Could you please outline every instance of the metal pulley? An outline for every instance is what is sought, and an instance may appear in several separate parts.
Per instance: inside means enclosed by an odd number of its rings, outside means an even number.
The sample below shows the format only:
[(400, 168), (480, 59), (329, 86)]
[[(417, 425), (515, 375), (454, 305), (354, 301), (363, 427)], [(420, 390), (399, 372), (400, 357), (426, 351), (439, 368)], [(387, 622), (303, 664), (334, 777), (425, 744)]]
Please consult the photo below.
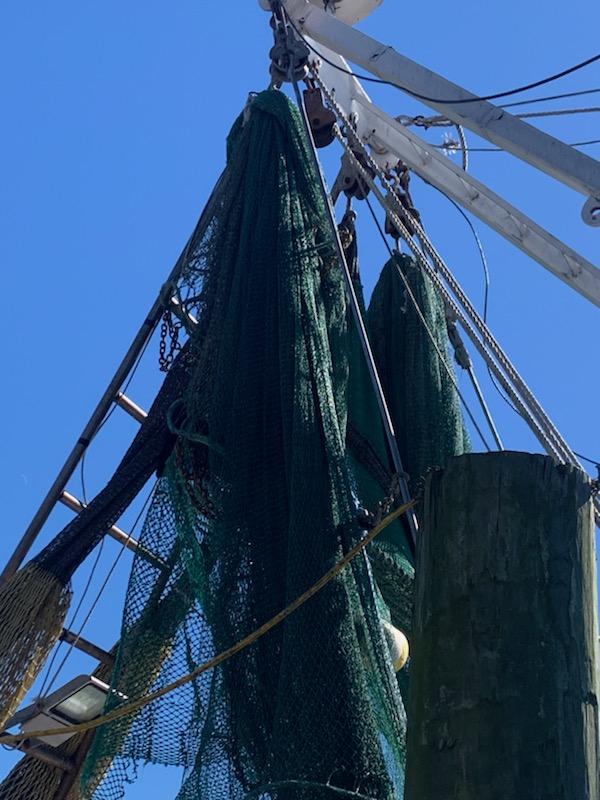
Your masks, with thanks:
[[(410, 204), (406, 195), (401, 192), (395, 191), (393, 195), (409, 213), (412, 216), (419, 220), (420, 218), (419, 212)], [(386, 234), (391, 235), (396, 241), (404, 237), (397, 228), (389, 214), (386, 214), (385, 225), (385, 230)], [(412, 237), (415, 233), (415, 229), (409, 219), (404, 218), (403, 221), (408, 232)], [(393, 193), (388, 193), (387, 198), (391, 197)]]
[(329, 109), (324, 105), (322, 92), (319, 88), (314, 86), (309, 83), (308, 88), (303, 91), (305, 108), (313, 136), (314, 143), (317, 148), (322, 148), (327, 146), (333, 142), (334, 138), (334, 127), (337, 121), (334, 112)]
[[(348, 198), (354, 197), (358, 200), (365, 200), (371, 190), (362, 176), (358, 173), (347, 154), (344, 154), (341, 161), (341, 169), (338, 178), (341, 189)], [(366, 161), (363, 154), (357, 151), (353, 151), (354, 156), (368, 174), (374, 179), (375, 173)]]
[(275, 42), (269, 53), (271, 61), (270, 70), (271, 79), (274, 84), (281, 84), (288, 81), (301, 81), (305, 79), (308, 73), (308, 62), (310, 51), (307, 45), (295, 37), (293, 30), (290, 26), (280, 21), (274, 14), (270, 23), (274, 29), (274, 36)]

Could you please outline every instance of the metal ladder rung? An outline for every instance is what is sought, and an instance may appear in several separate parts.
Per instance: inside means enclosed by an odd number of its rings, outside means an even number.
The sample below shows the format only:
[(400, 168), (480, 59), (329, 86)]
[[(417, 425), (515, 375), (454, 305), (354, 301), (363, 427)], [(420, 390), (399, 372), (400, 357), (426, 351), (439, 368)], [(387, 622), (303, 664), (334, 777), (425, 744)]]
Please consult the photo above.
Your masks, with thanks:
[(60, 635), (60, 640), (85, 653), (100, 662), (108, 665), (112, 667), (114, 665), (115, 659), (113, 655), (104, 649), (85, 639), (79, 635), (65, 628)]
[[(129, 535), (117, 526), (113, 525), (107, 531), (109, 535), (125, 547), (160, 569), (166, 568), (167, 564), (163, 559), (141, 546), (137, 540)], [(80, 513), (87, 505), (65, 490), (60, 495), (59, 501), (64, 505), (76, 513)]]
[(25, 739), (17, 748), (26, 755), (58, 769), (67, 774), (73, 774), (76, 768), (75, 763), (73, 759), (62, 756), (51, 746), (46, 745), (41, 742), (34, 740)]
[[(109, 535), (123, 545), (134, 552), (139, 549), (139, 544), (136, 539), (131, 537), (121, 529), (113, 525), (108, 530)], [(87, 505), (68, 492), (63, 490), (59, 499), (61, 503), (76, 513), (80, 513)]]
[(148, 414), (139, 406), (122, 392), (118, 392), (115, 399), (116, 404), (119, 406), (134, 419), (141, 424), (147, 419)]

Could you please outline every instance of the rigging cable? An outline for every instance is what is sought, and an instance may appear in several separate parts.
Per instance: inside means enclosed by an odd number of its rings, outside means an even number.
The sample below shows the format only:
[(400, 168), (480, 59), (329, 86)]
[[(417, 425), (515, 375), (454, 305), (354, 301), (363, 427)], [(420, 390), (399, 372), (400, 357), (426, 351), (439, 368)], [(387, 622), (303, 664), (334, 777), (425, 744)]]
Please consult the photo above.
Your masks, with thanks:
[[(46, 692), (49, 693), (52, 689), (81, 636), (91, 616), (95, 610), (123, 554), (127, 548), (127, 544), (131, 539), (142, 517), (146, 511), (151, 501), (154, 496), (157, 484), (155, 483), (144, 502), (132, 525), (127, 538), (123, 542), (112, 563), (86, 615), (77, 632), (73, 641), (68, 643), (68, 649), (50, 680), (45, 679), (44, 683), (47, 683)], [(79, 610), (83, 597), (78, 606)]]
[[(69, 622), (67, 623), (66, 628), (70, 631), (74, 625), (88, 593), (91, 587), (93, 579), (99, 564), (103, 549), (104, 541), (104, 537), (101, 541), (95, 556), (93, 564), (87, 579), (81, 596)], [(49, 692), (56, 678), (56, 674), (50, 682), (50, 676), (55, 662), (60, 652), (62, 646), (64, 642), (60, 640), (51, 657), (48, 663), (39, 693), (39, 697), (45, 696), (47, 686)], [(82, 630), (77, 634), (77, 640), (81, 636)]]
[[(484, 286), (483, 321), (487, 324), (488, 318), (489, 302), (490, 280), (490, 272), (487, 259), (483, 245), (476, 229), (470, 218), (460, 205), (452, 198), (436, 186), (432, 184), (427, 184), (431, 186), (450, 202), (462, 216), (468, 225), (473, 235), (479, 253), (484, 275)], [(486, 362), (486, 367), (491, 383), (499, 395), (520, 418), (525, 419), (523, 417), (498, 383), (489, 365)], [(474, 387), (479, 397), (481, 391), (478, 384)], [(492, 423), (495, 430), (496, 426), (492, 419)], [(476, 379), (473, 372), (472, 378)], [(463, 169), (467, 169), (463, 163)]]
[(484, 275), (484, 297), (482, 318), (487, 324), (490, 283), (490, 273), (486, 255), (480, 238), (476, 229), (468, 215), (456, 201), (436, 186), (428, 183), (428, 185), (432, 187), (451, 203), (462, 216), (468, 225), (473, 235), (479, 253)]
[[(565, 109), (556, 109), (544, 111), (537, 111), (514, 114), (513, 116), (520, 119), (553, 117), (562, 116), (569, 116), (581, 114), (600, 113), (600, 106), (589, 107)], [(400, 117), (399, 119), (403, 125), (415, 125), (427, 129), (433, 127), (451, 127), (457, 125), (445, 115), (435, 115), (428, 117), (421, 115), (417, 115), (413, 117)]]
[[(102, 538), (81, 596), (67, 626), (69, 630), (74, 626), (93, 581), (103, 551), (105, 538)], [(118, 406), (115, 401), (112, 406), (90, 440), (88, 446), (82, 455), (80, 463), (80, 478), (83, 503), (88, 505), (85, 481), (85, 460), (89, 447), (100, 431), (108, 421)], [(150, 343), (151, 337), (149, 337), (139, 354), (121, 391), (126, 393), (140, 365), (142, 359)], [(40, 697), (44, 695), (51, 671), (64, 642), (60, 640), (50, 660), (39, 692)], [(61, 663), (48, 688), (48, 692), (54, 683), (70, 652), (69, 650)], [(75, 642), (79, 639), (90, 614), (88, 613), (84, 622), (77, 634)], [(99, 598), (96, 598), (92, 607), (93, 609)], [(69, 645), (70, 649), (74, 647), (74, 643)], [(134, 534), (131, 530), (129, 538)], [(120, 559), (121, 552), (118, 556)]]
[[(490, 147), (468, 147), (467, 152), (501, 152), (509, 154), (507, 151), (502, 148)], [(430, 145), (437, 149), (448, 150), (459, 152), (463, 150), (463, 146), (454, 146), (452, 142), (447, 142), (441, 145), (437, 144)], [(568, 143), (568, 146), (577, 147), (600, 144), (600, 139), (594, 139), (596, 140), (591, 140)]]
[[(443, 196), (450, 201), (463, 217), (469, 226), (473, 234), (480, 256), (484, 274), (484, 288), (483, 321), (487, 324), (489, 305), (490, 275), (487, 259), (482, 243), (475, 227), (467, 214), (454, 199), (450, 197), (437, 187), (430, 184)], [(523, 418), (496, 380), (490, 368), (489, 364), (485, 364), (492, 384), (497, 392), (516, 414)]]
[(428, 102), (450, 105), (487, 101), (517, 94), (551, 83), (576, 72), (600, 60), (600, 54), (595, 55), (566, 69), (540, 80), (509, 90), (480, 96), (476, 96), (463, 99), (441, 98), (436, 98), (424, 95), (392, 81), (367, 75), (360, 74), (342, 67), (321, 54), (304, 36), (298, 29), (291, 17), (286, 12), (286, 18), (298, 36), (314, 53), (320, 59), (336, 69), (357, 79), (374, 83), (387, 85), (405, 92), (418, 99)]
[[(318, 179), (320, 191), (333, 235), (333, 243), (340, 263), (352, 314), (373, 389), (376, 397), (388, 447), (394, 469), (398, 477), (402, 502), (408, 502), (410, 495), (406, 474), (403, 467), (393, 425), (366, 331), (362, 315), (354, 289), (350, 272), (344, 253), (330, 195), (316, 150), (309, 120), (297, 79), (293, 72), (293, 59), (290, 59), (289, 79), (292, 84), (308, 141), (314, 167)], [(419, 527), (415, 512), (410, 510), (406, 517), (409, 533), (407, 539), (414, 553)], [(283, 23), (289, 18), (284, 10), (282, 17)]]
[(460, 124), (455, 124), (455, 126), (461, 147), (462, 157), (462, 169), (467, 173), (469, 164), (469, 149), (468, 149), (466, 137), (464, 129)]
[(569, 109), (557, 109), (553, 110), (528, 112), (516, 114), (515, 116), (521, 119), (532, 118), (539, 118), (561, 116), (566, 116), (591, 113), (596, 113), (600, 112), (600, 107), (589, 107)]
[(313, 78), (322, 90), (330, 106), (343, 123), (347, 134), (355, 144), (351, 146), (336, 129), (336, 136), (344, 148), (351, 163), (373, 191), (378, 200), (389, 212), (395, 225), (404, 236), (416, 257), (422, 262), (428, 274), (443, 296), (480, 354), (492, 367), (500, 382), (522, 411), (530, 426), (549, 453), (560, 460), (570, 463), (579, 464), (568, 445), (514, 366), (476, 310), (458, 282), (443, 260), (418, 221), (411, 216), (410, 223), (416, 230), (426, 251), (435, 263), (430, 264), (425, 254), (412, 239), (402, 220), (406, 217), (406, 209), (392, 196), (393, 210), (369, 173), (357, 159), (352, 148), (357, 147), (374, 175), (378, 175), (384, 188), (391, 192), (391, 186), (382, 170), (372, 158), (354, 131), (334, 98), (317, 74), (313, 70)]
[(554, 100), (600, 93), (600, 88), (593, 88), (591, 89), (583, 90), (535, 98), (528, 100), (521, 100), (502, 105), (501, 108), (508, 108), (539, 103)]
[(580, 459), (591, 464), (595, 466), (597, 470), (598, 476), (596, 480), (596, 485), (600, 484), (600, 462), (589, 458), (579, 453), (575, 453)]
[[(476, 229), (468, 215), (454, 199), (447, 195), (440, 189), (432, 184), (428, 184), (437, 191), (450, 202), (462, 216), (468, 225), (473, 235), (479, 253), (484, 275), (484, 298), (482, 319), (487, 325), (489, 305), (490, 275), (489, 266), (483, 245)], [(513, 411), (523, 418), (499, 385), (490, 368), (489, 364), (485, 363), (492, 384), (500, 396), (510, 407)]]

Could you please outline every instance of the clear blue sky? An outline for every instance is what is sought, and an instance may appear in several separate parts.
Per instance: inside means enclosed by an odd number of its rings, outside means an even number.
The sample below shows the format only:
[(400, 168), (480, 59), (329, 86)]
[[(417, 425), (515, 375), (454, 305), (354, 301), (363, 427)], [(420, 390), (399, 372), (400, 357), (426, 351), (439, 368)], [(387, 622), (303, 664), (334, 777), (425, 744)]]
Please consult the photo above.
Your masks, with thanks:
[[(5, 299), (1, 311), (4, 387), (1, 397), (0, 499), (4, 518), (0, 557), (5, 560), (32, 515), (185, 242), (224, 162), (224, 137), (250, 91), (266, 88), (271, 31), (255, 0), (155, 2), (34, 1), (4, 4), (0, 17), (0, 63), (3, 121), (0, 131), (0, 249)], [(474, 1), (420, 4), (386, 0), (381, 10), (361, 25), (365, 30), (472, 91), (488, 93), (535, 80), (597, 52), (600, 6), (585, 0), (484, 4)], [(600, 459), (600, 433), (598, 429), (598, 310), (478, 222), (492, 274), (490, 321), (492, 328), (574, 449)], [(473, 153), (470, 171), (592, 261), (597, 260), (600, 231), (584, 227), (579, 216), (582, 198), (505, 154)], [(430, 234), (477, 304), (481, 304), (483, 280), (477, 252), (465, 222), (446, 200), (416, 179), (413, 192)], [(87, 493), (90, 497), (104, 484), (136, 426), (117, 413), (88, 453), (85, 472)], [(121, 605), (130, 558), (124, 556), (84, 634), (108, 647), (117, 638)], [(480, 376), (508, 448), (538, 449), (526, 428), (494, 393), (480, 368)], [(548, 120), (543, 127), (566, 141), (600, 138), (600, 113)], [(146, 769), (127, 798), (175, 796), (179, 777), (174, 771)], [(367, 290), (372, 287), (385, 254), (365, 215), (361, 229), (362, 271)], [(142, 406), (150, 402), (159, 380), (154, 344), (129, 392)], [(600, 87), (600, 65), (596, 65), (533, 95)], [(391, 114), (428, 112), (392, 88), (368, 89)], [(69, 515), (60, 509), (49, 522), (40, 545), (57, 532)], [(95, 587), (116, 555), (116, 543), (106, 542)], [(551, 104), (553, 108), (600, 104), (599, 95)], [(65, 666), (65, 680), (92, 665), (76, 656)], [(333, 151), (325, 156), (330, 180), (334, 178), (338, 154)], [(0, 767), (3, 774), (15, 757), (1, 752)], [(589, 155), (600, 156), (600, 146), (586, 148)], [(442, 134), (433, 130), (427, 137), (439, 143)], [(75, 581), (80, 588), (86, 574), (85, 567)], [(72, 491), (82, 494), (75, 478)]]

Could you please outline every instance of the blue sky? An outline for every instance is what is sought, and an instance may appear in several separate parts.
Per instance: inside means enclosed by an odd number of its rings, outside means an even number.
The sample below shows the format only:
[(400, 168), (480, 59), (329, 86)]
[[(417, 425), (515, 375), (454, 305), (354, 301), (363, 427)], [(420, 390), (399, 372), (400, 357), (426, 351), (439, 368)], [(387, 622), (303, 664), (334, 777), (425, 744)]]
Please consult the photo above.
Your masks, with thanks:
[[(266, 88), (271, 31), (255, 0), (216, 3), (182, 0), (176, 3), (69, 0), (51, 4), (34, 0), (26, 4), (5, 4), (0, 14), (0, 68), (4, 117), (0, 132), (0, 247), (5, 299), (0, 317), (3, 347), (4, 390), (0, 399), (3, 447), (0, 453), (0, 498), (3, 510), (2, 561), (10, 553), (83, 425), (189, 234), (223, 165), (225, 136), (250, 91)], [(582, 60), (597, 51), (600, 8), (585, 0), (539, 4), (508, 0), (501, 4), (408, 4), (388, 0), (361, 28), (474, 92), (487, 93), (526, 83)], [(490, 325), (573, 448), (600, 460), (600, 433), (598, 429), (598, 310), (478, 222), (491, 270)], [(506, 154), (472, 153), (471, 172), (593, 262), (597, 260), (600, 230), (585, 227), (579, 216), (583, 198)], [(478, 254), (466, 224), (448, 201), (416, 179), (412, 188), (429, 234), (480, 308), (484, 282)], [(85, 480), (88, 497), (101, 489), (135, 430), (135, 424), (117, 412), (86, 456)], [(130, 559), (125, 554), (84, 634), (108, 647), (118, 636), (121, 606)], [(480, 367), (480, 378), (508, 448), (539, 449), (524, 425), (494, 392)], [(600, 113), (547, 120), (543, 128), (566, 141), (600, 138)], [(364, 210), (360, 226), (363, 279), (368, 293), (386, 256)], [(179, 777), (174, 771), (146, 769), (126, 797), (174, 796)], [(147, 407), (159, 382), (156, 343), (149, 350), (128, 394)], [(392, 88), (367, 87), (372, 96), (392, 114), (428, 113), (425, 108)], [(600, 87), (600, 65), (594, 66), (529, 96)], [(116, 544), (107, 541), (93, 586), (98, 587), (116, 554)], [(69, 514), (58, 509), (39, 540), (40, 546), (61, 528)], [(598, 95), (547, 104), (553, 108), (600, 104)], [(75, 655), (65, 666), (65, 680), (92, 665)], [(324, 156), (330, 181), (334, 178), (339, 154), (333, 147)], [(1, 752), (0, 768), (4, 773), (15, 757)], [(426, 137), (439, 144), (442, 134), (433, 130)], [(85, 581), (86, 567), (76, 578), (76, 588)], [(81, 496), (79, 480), (74, 478), (70, 488)], [(600, 145), (585, 151), (598, 158)], [(483, 144), (471, 134), (470, 144)]]

